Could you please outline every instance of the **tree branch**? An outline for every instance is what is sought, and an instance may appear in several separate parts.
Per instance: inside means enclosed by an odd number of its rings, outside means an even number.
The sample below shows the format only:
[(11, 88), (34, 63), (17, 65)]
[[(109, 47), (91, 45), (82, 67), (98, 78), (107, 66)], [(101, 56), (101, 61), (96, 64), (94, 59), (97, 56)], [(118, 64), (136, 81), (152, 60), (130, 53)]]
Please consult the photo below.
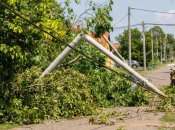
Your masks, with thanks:
[(64, 64), (63, 67), (65, 67), (77, 61), (78, 61), (81, 56), (81, 54), (79, 54), (75, 59), (71, 60), (71, 61)]

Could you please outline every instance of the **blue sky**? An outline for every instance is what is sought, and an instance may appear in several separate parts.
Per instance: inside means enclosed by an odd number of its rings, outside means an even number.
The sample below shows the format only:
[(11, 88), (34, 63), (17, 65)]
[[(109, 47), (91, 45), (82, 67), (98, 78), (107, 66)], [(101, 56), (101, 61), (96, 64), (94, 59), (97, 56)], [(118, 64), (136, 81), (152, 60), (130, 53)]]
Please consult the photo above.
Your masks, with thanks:
[[(113, 25), (121, 20), (128, 12), (128, 6), (136, 8), (149, 10), (158, 11), (175, 13), (175, 0), (112, 0), (114, 1), (114, 5), (112, 7), (113, 11), (112, 9), (111, 16), (113, 17), (113, 21), (111, 24)], [(152, 23), (171, 24), (175, 24), (175, 14), (165, 14), (145, 12), (143, 11), (131, 9), (131, 25), (140, 23), (143, 21), (146, 23)], [(86, 1), (87, 0), (81, 0), (81, 5), (76, 5), (74, 1), (75, 0), (71, 0), (72, 3), (70, 5), (74, 10), (75, 13), (78, 17), (83, 11), (84, 13), (85, 9), (87, 6), (85, 5)], [(175, 26), (171, 26), (165, 27), (167, 26), (161, 26), (165, 33), (171, 33), (175, 35)], [(117, 36), (123, 32), (123, 30), (113, 30), (115, 31), (110, 33), (111, 39), (114, 43), (118, 41), (115, 40), (115, 36)], [(115, 26), (116, 27), (127, 26), (128, 24), (128, 15), (127, 17)], [(106, 2), (106, 0), (92, 0), (97, 3), (102, 3)], [(146, 30), (148, 30), (153, 26), (147, 26)], [(140, 27), (139, 25), (138, 27), (141, 32), (142, 28), (141, 25)], [(65, 0), (63, 0), (58, 0), (58, 2), (61, 2)]]

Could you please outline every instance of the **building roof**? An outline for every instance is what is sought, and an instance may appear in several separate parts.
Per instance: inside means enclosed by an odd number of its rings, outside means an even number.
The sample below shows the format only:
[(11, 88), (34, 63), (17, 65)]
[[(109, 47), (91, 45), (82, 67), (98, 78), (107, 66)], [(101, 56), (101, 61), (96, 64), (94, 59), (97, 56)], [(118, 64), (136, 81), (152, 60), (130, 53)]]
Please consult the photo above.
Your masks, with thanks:
[(112, 44), (117, 51), (120, 45), (120, 43), (112, 43)]

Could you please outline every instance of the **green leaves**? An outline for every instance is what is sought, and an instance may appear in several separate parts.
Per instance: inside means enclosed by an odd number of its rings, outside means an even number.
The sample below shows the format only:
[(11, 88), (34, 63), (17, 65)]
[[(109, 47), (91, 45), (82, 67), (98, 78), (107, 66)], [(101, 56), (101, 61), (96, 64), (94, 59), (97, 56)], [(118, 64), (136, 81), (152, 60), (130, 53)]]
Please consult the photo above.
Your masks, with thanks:
[[(7, 102), (0, 100), (0, 105), (3, 109), (3, 112), (0, 111), (1, 117), (4, 121), (9, 120), (19, 123), (26, 123), (24, 124), (33, 123), (39, 123), (44, 120), (50, 118), (54, 119), (63, 118), (71, 118), (79, 116), (84, 116), (96, 114), (98, 109), (101, 107), (118, 106), (132, 106), (137, 105), (144, 102), (143, 92), (135, 94), (143, 90), (139, 90), (135, 93), (131, 92), (130, 89), (131, 84), (125, 80), (120, 78), (109, 71), (100, 72), (96, 69), (93, 74), (89, 75), (84, 75), (79, 72), (72, 69), (59, 69), (54, 72), (47, 75), (42, 79), (39, 78), (42, 72), (40, 67), (34, 66), (30, 69), (26, 69), (25, 72), (16, 74), (14, 79), (11, 83), (11, 88), (8, 89), (7, 95), (9, 95), (9, 101)], [(124, 97), (126, 100), (117, 100)]]
[(82, 2), (79, 0), (75, 0), (76, 3), (79, 4)]

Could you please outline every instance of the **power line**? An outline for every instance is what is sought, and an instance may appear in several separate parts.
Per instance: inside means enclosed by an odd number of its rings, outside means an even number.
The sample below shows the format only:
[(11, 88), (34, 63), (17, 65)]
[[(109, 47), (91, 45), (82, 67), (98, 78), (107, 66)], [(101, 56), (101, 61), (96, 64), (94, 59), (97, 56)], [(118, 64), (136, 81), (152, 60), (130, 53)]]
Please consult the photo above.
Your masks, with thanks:
[(131, 16), (135, 22), (139, 24), (139, 21), (138, 23), (136, 19), (135, 19), (131, 13), (130, 12)]
[(158, 11), (149, 10), (136, 8), (130, 8), (132, 9), (144, 11), (151, 12), (161, 13), (168, 14), (175, 14), (175, 13), (171, 13)]
[[(119, 29), (124, 28), (128, 28), (128, 26), (123, 26), (121, 27), (116, 27), (113, 29)], [(129, 26), (132, 27), (143, 25), (141, 24), (135, 24), (133, 25)]]
[(128, 17), (128, 12), (121, 20), (113, 25), (113, 27), (122, 21), (126, 18), (127, 15)]
[[(149, 23), (145, 23), (145, 25), (154, 25), (167, 26), (175, 26), (175, 24), (163, 24)], [(121, 29), (128, 28), (128, 26), (123, 26), (119, 27), (115, 27), (114, 29), (118, 29), (116, 30)], [(133, 24), (135, 25), (131, 25), (131, 27), (139, 26), (143, 24)]]
[(155, 25), (168, 26), (175, 26), (175, 24), (162, 24), (150, 23), (144, 23), (147, 25)]

